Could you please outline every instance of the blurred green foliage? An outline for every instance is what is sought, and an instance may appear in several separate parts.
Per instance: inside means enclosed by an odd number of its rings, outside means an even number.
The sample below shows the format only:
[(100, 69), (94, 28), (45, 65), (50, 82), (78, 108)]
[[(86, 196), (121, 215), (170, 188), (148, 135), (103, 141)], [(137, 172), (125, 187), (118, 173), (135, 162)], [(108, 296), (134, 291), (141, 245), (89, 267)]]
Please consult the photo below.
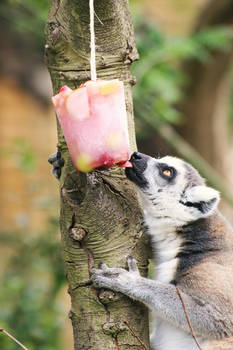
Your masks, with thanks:
[(30, 172), (35, 170), (36, 168), (36, 158), (35, 153), (32, 149), (27, 140), (21, 138), (17, 138), (14, 142), (12, 146), (13, 146), (13, 151), (12, 149), (13, 154), (17, 155), (17, 159), (15, 159), (14, 164), (21, 170), (25, 172)]
[[(50, 219), (49, 223), (44, 232), (31, 233), (31, 235), (20, 232), (0, 232), (0, 240), (1, 246), (10, 249), (10, 257), (7, 263), (6, 269), (2, 276), (2, 281), (0, 291), (0, 306), (1, 310), (0, 319), (0, 327), (4, 328), (13, 335), (31, 350), (41, 349), (42, 350), (60, 350), (60, 345), (59, 334), (62, 330), (64, 323), (64, 312), (58, 302), (57, 296), (61, 288), (65, 282), (65, 275), (60, 254), (60, 245), (57, 238), (58, 226), (57, 219)], [(1, 332), (0, 334), (0, 349), (9, 350), (15, 350), (20, 347)]]
[(13, 141), (10, 146), (6, 147), (3, 147), (0, 152), (0, 158), (5, 159), (3, 158), (11, 159), (11, 160), (15, 167), (25, 173), (28, 173), (36, 170), (37, 162), (37, 160), (36, 155), (31, 146), (29, 142), (24, 138), (19, 137), (14, 140)]
[(229, 126), (229, 131), (232, 136), (233, 132), (233, 68), (230, 73), (230, 90), (231, 94), (229, 110), (229, 122), (230, 128)]
[[(14, 231), (10, 229), (4, 232), (0, 230), (0, 243), (2, 251), (6, 252), (3, 256), (8, 259), (3, 264), (4, 269), (1, 273), (0, 304), (0, 328), (3, 328), (15, 337), (31, 350), (39, 349), (50, 350), (61, 349), (60, 338), (64, 324), (65, 316), (65, 312), (60, 305), (57, 297), (61, 289), (65, 283), (65, 275), (64, 268), (60, 252), (59, 231), (58, 217), (54, 217), (57, 206), (52, 195), (39, 200), (35, 198), (38, 210), (44, 209), (48, 214), (48, 221), (42, 232), (28, 232), (27, 225), (27, 213), (23, 213), (23, 222), (19, 225), (25, 227), (23, 232), (21, 228)], [(4, 158), (10, 159), (16, 168), (26, 175), (36, 170), (37, 160), (37, 155), (32, 149), (28, 140), (21, 138), (16, 138), (11, 145), (1, 151), (0, 156)], [(0, 349), (9, 350), (14, 350), (19, 349), (19, 345), (3, 333), (0, 333)], [(36, 194), (42, 184), (31, 182), (27, 185), (30, 187), (30, 195), (33, 195), (33, 188), (36, 187)]]
[(0, 0), (0, 21), (6, 25), (11, 28), (12, 37), (20, 44), (24, 43), (24, 47), (29, 47), (32, 51), (43, 50), (44, 38), (44, 30), (45, 22), (48, 14), (49, 0)]
[(183, 120), (184, 116), (176, 109), (176, 104), (182, 99), (182, 90), (188, 83), (188, 77), (184, 72), (182, 68), (182, 63), (186, 60), (193, 58), (205, 63), (211, 60), (211, 53), (215, 50), (227, 50), (231, 47), (232, 31), (226, 27), (216, 27), (192, 34), (186, 37), (167, 37), (160, 29), (141, 18), (136, 18), (135, 22), (136, 38), (136, 42), (140, 57), (140, 61), (133, 63), (132, 72), (137, 77), (137, 83), (133, 90), (134, 98), (134, 106), (136, 119), (137, 133), (138, 137), (146, 137), (149, 129), (147, 122), (152, 121), (155, 127), (161, 123), (180, 124)]

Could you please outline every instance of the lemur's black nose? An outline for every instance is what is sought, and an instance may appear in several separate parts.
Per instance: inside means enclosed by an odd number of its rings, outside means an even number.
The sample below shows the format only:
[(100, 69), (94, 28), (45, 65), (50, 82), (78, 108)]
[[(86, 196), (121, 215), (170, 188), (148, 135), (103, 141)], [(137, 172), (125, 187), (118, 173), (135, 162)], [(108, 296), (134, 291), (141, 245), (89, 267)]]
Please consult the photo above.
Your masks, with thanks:
[(142, 153), (138, 152), (134, 152), (131, 156), (130, 161), (131, 162), (133, 167), (131, 168), (126, 168), (126, 176), (127, 176), (129, 180), (133, 181), (136, 185), (140, 187), (144, 187), (147, 185), (147, 181), (144, 175), (143, 174), (147, 167), (147, 163), (150, 157)]
[(147, 162), (150, 157), (142, 153), (138, 152), (134, 152), (131, 156), (130, 160), (133, 165), (134, 169), (136, 169), (136, 168), (142, 172), (146, 169), (147, 165)]
[(131, 156), (131, 160), (130, 158), (131, 162), (133, 160), (140, 160), (147, 157), (146, 155), (139, 152), (134, 152)]

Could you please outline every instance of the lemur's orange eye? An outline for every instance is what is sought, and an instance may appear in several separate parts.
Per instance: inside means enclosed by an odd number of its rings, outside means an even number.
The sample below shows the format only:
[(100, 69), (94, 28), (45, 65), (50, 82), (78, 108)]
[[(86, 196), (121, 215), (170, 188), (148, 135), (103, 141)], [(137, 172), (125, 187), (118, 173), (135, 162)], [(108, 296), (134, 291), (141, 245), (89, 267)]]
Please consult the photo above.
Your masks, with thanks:
[(172, 173), (171, 170), (167, 169), (164, 169), (163, 172), (164, 175), (170, 177)]

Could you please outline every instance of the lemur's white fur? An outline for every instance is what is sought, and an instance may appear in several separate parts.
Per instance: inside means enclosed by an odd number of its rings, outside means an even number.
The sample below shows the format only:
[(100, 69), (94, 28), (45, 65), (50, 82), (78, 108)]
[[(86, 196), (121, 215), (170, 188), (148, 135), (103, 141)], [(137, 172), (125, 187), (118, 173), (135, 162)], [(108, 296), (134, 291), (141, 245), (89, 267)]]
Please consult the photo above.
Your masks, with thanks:
[[(157, 350), (197, 350), (197, 346), (191, 335), (177, 328), (170, 325), (166, 322), (162, 321), (155, 321), (153, 325), (154, 330), (150, 338), (151, 345)], [(200, 339), (197, 339), (201, 345), (205, 345), (204, 341)]]
[[(189, 184), (186, 178), (185, 179), (186, 173), (183, 160), (173, 157), (167, 156), (160, 159), (156, 162), (168, 164), (177, 170), (179, 178), (175, 186), (171, 186), (163, 179), (155, 174), (156, 168), (154, 172), (150, 171), (155, 162), (155, 158), (150, 158), (146, 169), (144, 175), (150, 186), (144, 190), (139, 192), (141, 199), (145, 215), (145, 218), (149, 228), (158, 220), (161, 218), (160, 223), (157, 223), (159, 227), (169, 227), (170, 231), (173, 227), (174, 229), (187, 223), (198, 219), (204, 216), (209, 216), (217, 206), (219, 201), (219, 193), (215, 190), (204, 185), (204, 179), (202, 186), (196, 186), (185, 189)], [(215, 205), (213, 206), (213, 210), (209, 211), (204, 215), (195, 208), (186, 207), (177, 200), (177, 198), (183, 198), (183, 201), (197, 202), (202, 201), (209, 201), (212, 199), (216, 199)], [(162, 188), (162, 192), (158, 192), (161, 190)]]
[[(231, 265), (233, 257), (232, 251), (233, 247), (233, 239), (229, 233), (229, 229), (219, 218), (216, 210), (219, 200), (219, 193), (215, 190), (206, 186), (205, 182), (193, 168), (182, 160), (168, 156), (160, 159), (156, 159), (136, 153), (132, 161), (134, 166), (133, 170), (129, 170), (129, 177), (139, 188), (140, 203), (144, 211), (144, 219), (150, 235), (155, 256), (155, 280), (144, 279), (137, 273), (132, 274), (132, 262), (129, 262), (129, 272), (118, 268), (119, 276), (116, 278), (116, 269), (107, 268), (94, 271), (92, 279), (97, 286), (109, 288), (123, 293), (144, 303), (151, 308), (155, 319), (152, 333), (151, 342), (157, 350), (197, 350), (197, 346), (192, 336), (182, 307), (172, 281), (178, 279), (178, 284), (182, 291), (192, 324), (203, 350), (207, 349), (212, 340), (223, 338), (222, 334), (233, 336), (233, 314), (231, 310), (233, 306), (233, 298), (228, 297), (230, 308), (226, 311), (222, 299), (224, 293), (231, 296), (231, 290), (227, 290), (229, 282), (232, 277), (226, 274), (226, 289), (220, 292), (213, 290), (209, 291), (207, 282), (206, 293), (196, 287), (190, 287), (193, 279), (205, 287), (205, 270), (202, 278), (195, 272), (203, 261), (208, 263), (203, 264), (203, 269), (209, 269), (211, 265), (210, 275), (218, 284), (218, 277), (214, 275), (215, 271), (215, 264), (224, 264), (224, 257), (221, 261), (221, 253), (229, 250)], [(205, 220), (204, 227), (203, 235), (209, 235), (219, 248), (216, 258), (214, 254), (215, 246), (208, 251), (208, 237), (202, 243), (199, 249), (188, 263), (187, 272), (179, 274), (185, 266), (179, 267), (181, 262), (179, 253), (182, 254), (185, 242), (192, 245), (192, 238), (186, 238), (185, 226), (194, 224), (195, 229), (199, 230), (198, 235), (202, 232), (203, 228), (198, 226), (199, 219)], [(161, 172), (161, 166), (175, 169), (175, 176), (169, 180)], [(218, 228), (215, 233), (207, 230), (212, 230), (214, 219)], [(197, 263), (197, 253), (203, 255)], [(210, 226), (206, 220), (213, 216)], [(216, 301), (217, 307), (211, 303), (212, 298)], [(220, 318), (224, 319), (223, 324), (218, 323)], [(226, 239), (222, 233), (226, 228)], [(140, 171), (140, 157), (143, 164)], [(216, 296), (208, 293), (221, 293)], [(233, 272), (232, 265), (228, 269)], [(220, 238), (216, 235), (220, 233)], [(224, 347), (220, 349), (229, 349)]]

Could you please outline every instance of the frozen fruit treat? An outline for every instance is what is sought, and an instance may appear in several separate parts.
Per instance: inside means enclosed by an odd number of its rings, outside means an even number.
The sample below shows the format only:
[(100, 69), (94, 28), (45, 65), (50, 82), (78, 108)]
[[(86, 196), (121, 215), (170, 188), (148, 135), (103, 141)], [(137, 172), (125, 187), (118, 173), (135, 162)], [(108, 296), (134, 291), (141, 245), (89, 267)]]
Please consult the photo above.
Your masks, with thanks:
[(87, 172), (99, 167), (107, 168), (115, 165), (131, 167), (129, 160), (130, 154), (128, 131), (127, 119), (124, 94), (124, 87), (122, 82), (118, 80), (111, 80), (109, 81), (101, 80), (89, 81), (81, 85), (77, 90), (72, 90), (66, 86), (60, 89), (59, 93), (55, 96), (52, 99), (65, 139), (75, 167), (78, 171)]

